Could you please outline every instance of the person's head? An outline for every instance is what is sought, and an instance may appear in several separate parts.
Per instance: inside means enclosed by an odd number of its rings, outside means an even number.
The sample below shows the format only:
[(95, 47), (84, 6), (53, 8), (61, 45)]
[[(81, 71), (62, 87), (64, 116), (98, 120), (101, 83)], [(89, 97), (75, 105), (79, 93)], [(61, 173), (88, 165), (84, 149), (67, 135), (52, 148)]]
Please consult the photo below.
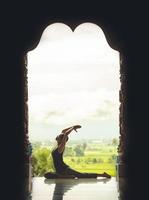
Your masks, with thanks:
[[(61, 134), (59, 135), (55, 138), (58, 144), (60, 144), (64, 136), (64, 134)], [(67, 142), (68, 140), (68, 135), (66, 140)]]

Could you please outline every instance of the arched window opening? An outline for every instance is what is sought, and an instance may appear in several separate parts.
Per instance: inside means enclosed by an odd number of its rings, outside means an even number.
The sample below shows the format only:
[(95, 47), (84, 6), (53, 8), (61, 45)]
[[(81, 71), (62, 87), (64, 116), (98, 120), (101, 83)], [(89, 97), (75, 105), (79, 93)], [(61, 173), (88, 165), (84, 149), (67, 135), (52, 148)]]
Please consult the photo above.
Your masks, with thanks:
[(62, 129), (78, 123), (83, 126), (77, 134), (72, 133), (65, 152), (65, 162), (75, 169), (80, 171), (91, 172), (101, 172), (106, 171), (116, 177), (116, 170), (115, 165), (116, 163), (117, 149), (119, 141), (119, 92), (120, 88), (119, 61), (119, 52), (111, 49), (107, 42), (102, 29), (97, 25), (90, 23), (84, 23), (76, 27), (74, 31), (67, 25), (60, 23), (54, 23), (47, 27), (43, 33), (39, 44), (36, 49), (28, 53), (28, 77), (29, 119), (29, 137), (33, 147), (33, 170), (34, 176), (43, 176), (45, 172), (54, 170), (49, 153), (53, 147), (56, 136), (60, 133)]

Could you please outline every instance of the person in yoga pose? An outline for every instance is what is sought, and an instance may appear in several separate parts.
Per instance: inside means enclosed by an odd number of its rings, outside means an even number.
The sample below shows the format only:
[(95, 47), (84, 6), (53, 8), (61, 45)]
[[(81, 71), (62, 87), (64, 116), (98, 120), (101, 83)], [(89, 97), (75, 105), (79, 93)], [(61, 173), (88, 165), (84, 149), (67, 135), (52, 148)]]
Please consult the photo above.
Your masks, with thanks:
[(62, 130), (61, 134), (56, 137), (57, 145), (55, 149), (53, 149), (52, 154), (53, 162), (56, 172), (57, 175), (62, 176), (70, 177), (75, 178), (93, 178), (102, 177), (111, 178), (111, 176), (105, 172), (101, 174), (95, 173), (82, 173), (77, 171), (73, 169), (69, 166), (63, 161), (63, 155), (65, 148), (65, 146), (69, 138), (68, 137), (68, 136), (73, 130), (77, 132), (77, 128), (78, 129), (82, 127), (79, 125), (74, 125), (74, 126), (67, 128), (63, 130)]

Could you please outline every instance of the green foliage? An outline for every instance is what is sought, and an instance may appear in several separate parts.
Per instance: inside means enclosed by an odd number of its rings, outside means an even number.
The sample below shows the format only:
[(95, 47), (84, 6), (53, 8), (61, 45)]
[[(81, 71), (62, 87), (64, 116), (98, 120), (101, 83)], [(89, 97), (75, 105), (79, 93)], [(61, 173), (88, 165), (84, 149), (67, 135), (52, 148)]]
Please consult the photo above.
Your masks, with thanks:
[(72, 147), (67, 147), (66, 145), (64, 155), (66, 157), (70, 157), (68, 156), (72, 157), (76, 154), (75, 153)]
[(45, 147), (35, 147), (37, 148), (33, 149), (32, 159), (33, 173), (34, 176), (43, 176), (45, 172), (50, 171), (54, 171), (53, 161), (51, 156), (51, 152), (49, 148)]
[(83, 143), (82, 147), (84, 151), (85, 151), (87, 147), (87, 143)]
[(117, 138), (113, 138), (112, 143), (112, 145), (117, 146), (118, 146), (118, 139)]
[(84, 156), (84, 147), (80, 145), (76, 145), (76, 147), (74, 149), (76, 156), (81, 157), (79, 156)]

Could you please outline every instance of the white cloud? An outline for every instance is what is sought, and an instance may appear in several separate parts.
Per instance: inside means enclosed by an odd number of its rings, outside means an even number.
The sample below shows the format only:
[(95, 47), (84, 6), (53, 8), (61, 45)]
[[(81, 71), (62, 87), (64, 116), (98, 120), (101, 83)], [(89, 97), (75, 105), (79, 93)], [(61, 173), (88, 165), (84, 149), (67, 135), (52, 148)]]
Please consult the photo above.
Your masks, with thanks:
[(34, 96), (30, 98), (29, 103), (30, 107), (29, 108), (31, 115), (35, 120), (41, 123), (51, 123), (56, 124), (61, 123), (61, 124), (65, 123), (65, 121), (71, 120), (72, 122), (77, 120), (86, 120), (89, 118), (94, 119), (92, 118), (97, 118), (99, 119), (115, 117), (115, 115), (118, 115), (118, 106), (119, 106), (117, 93), (113, 91), (109, 91), (105, 89), (101, 89), (103, 90), (87, 91), (83, 91), (69, 92), (69, 96), (68, 97), (68, 93), (54, 93), (47, 95), (34, 95)]

